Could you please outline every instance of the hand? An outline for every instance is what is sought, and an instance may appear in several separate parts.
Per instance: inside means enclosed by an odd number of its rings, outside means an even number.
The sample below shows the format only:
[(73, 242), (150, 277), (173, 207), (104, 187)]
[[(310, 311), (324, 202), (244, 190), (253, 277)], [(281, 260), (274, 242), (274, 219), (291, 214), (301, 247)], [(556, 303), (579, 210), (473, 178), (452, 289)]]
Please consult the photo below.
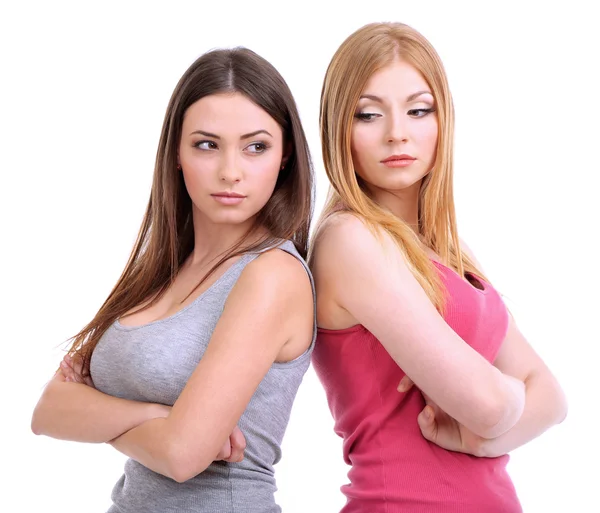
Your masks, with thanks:
[(429, 441), (447, 450), (464, 453), (480, 457), (485, 456), (483, 451), (486, 440), (471, 431), (451, 417), (424, 395), (427, 403), (425, 407), (417, 417), (417, 421), (423, 437)]
[(60, 365), (60, 370), (65, 378), (65, 382), (73, 382), (88, 385), (95, 389), (93, 381), (90, 375), (82, 376), (83, 372), (83, 359), (77, 354), (73, 356), (66, 354)]
[[(417, 418), (418, 425), (424, 438), (433, 443), (447, 450), (469, 454), (480, 457), (484, 455), (483, 450), (486, 440), (469, 430), (442, 410), (426, 394), (421, 391), (426, 403), (426, 405)], [(404, 392), (409, 390), (415, 385), (408, 376), (404, 376), (398, 386), (398, 391)]]
[(242, 461), (244, 456), (244, 451), (246, 447), (246, 441), (243, 434), (236, 424), (233, 431), (216, 457), (215, 461), (221, 460), (232, 463)]

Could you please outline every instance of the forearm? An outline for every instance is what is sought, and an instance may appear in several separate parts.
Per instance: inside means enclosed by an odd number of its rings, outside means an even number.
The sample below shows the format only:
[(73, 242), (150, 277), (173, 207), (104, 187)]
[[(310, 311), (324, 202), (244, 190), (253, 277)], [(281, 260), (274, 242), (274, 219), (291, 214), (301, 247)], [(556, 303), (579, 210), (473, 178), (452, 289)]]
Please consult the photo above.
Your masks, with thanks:
[(507, 374), (498, 373), (501, 375), (501, 385), (499, 389), (496, 402), (496, 406), (498, 414), (495, 416), (496, 422), (476, 434), (488, 439), (494, 439), (506, 433), (518, 424), (525, 410), (527, 389), (524, 382)]
[(169, 435), (167, 431), (168, 428), (166, 419), (156, 419), (145, 422), (126, 432), (109, 442), (117, 450), (141, 464), (149, 469), (172, 479), (177, 478), (173, 474), (169, 449)]
[(217, 457), (219, 450), (212, 451), (207, 443), (206, 437), (202, 435), (202, 430), (197, 431), (197, 439), (193, 442), (201, 447), (199, 452), (197, 446), (194, 451), (189, 445), (182, 441), (182, 436), (173, 426), (172, 419), (168, 417), (148, 421), (123, 434), (110, 442), (112, 446), (124, 454), (153, 471), (179, 482), (184, 482), (205, 470), (209, 465)]
[(63, 440), (94, 443), (102, 443), (113, 439), (147, 420), (161, 416), (160, 405), (120, 399), (103, 393), (87, 385), (76, 383), (69, 383), (53, 379), (47, 386), (34, 411), (31, 424), (34, 434), (44, 435)]
[(566, 400), (562, 391), (553, 376), (548, 373), (532, 377), (526, 381), (526, 392), (525, 407), (523, 413), (516, 424), (509, 430), (500, 436), (483, 441), (479, 456), (496, 457), (507, 453), (536, 438), (549, 428), (563, 420), (567, 409)]

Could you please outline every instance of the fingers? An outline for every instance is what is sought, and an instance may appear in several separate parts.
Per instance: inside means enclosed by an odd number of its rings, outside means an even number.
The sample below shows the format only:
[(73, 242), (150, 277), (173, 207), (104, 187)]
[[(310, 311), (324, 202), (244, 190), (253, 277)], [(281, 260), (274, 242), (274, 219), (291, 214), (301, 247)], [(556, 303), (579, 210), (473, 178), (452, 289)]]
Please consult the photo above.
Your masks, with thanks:
[(426, 394), (422, 391), (421, 392), (421, 393), (427, 405), (429, 405), (434, 406), (435, 404), (431, 397)]
[(414, 384), (414, 383), (406, 374), (401, 380), (397, 388), (398, 392), (406, 392), (412, 388)]
[(433, 408), (428, 404), (421, 412), (417, 417), (417, 421), (423, 437), (430, 441), (435, 442), (436, 434), (437, 433), (435, 417), (435, 412)]
[(238, 426), (235, 427), (229, 438), (229, 440), (231, 447), (231, 454), (226, 461), (231, 462), (241, 462), (243, 459), (246, 446), (246, 441), (244, 436)]
[(226, 460), (230, 457), (231, 453), (231, 447), (229, 439), (224, 443), (224, 444), (215, 459), (215, 461), (222, 460)]
[(95, 387), (93, 381), (90, 375), (83, 376), (83, 359), (78, 355), (73, 355), (66, 354), (61, 363), (61, 369), (65, 375), (67, 382), (74, 382), (87, 385), (91, 387)]
[(78, 378), (79, 382), (83, 382), (82, 376), (83, 364), (82, 358), (77, 355), (72, 356), (67, 354), (64, 359), (70, 366), (72, 368), (74, 375)]
[(60, 369), (65, 378), (65, 381), (70, 382), (79, 382), (75, 373), (73, 369), (70, 364), (69, 360), (65, 359), (68, 357), (64, 357), (60, 364)]

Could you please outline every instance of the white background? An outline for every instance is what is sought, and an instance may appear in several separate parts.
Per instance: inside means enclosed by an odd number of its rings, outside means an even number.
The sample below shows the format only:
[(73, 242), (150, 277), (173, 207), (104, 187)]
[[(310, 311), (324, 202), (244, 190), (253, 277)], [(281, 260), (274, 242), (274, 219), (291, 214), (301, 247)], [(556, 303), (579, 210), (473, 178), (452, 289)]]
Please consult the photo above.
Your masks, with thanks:
[[(178, 78), (198, 55), (214, 47), (248, 46), (272, 62), (288, 82), (296, 98), (313, 153), (318, 181), (317, 215), (324, 199), (327, 181), (321, 164), (318, 131), (319, 94), (326, 67), (336, 48), (352, 31), (370, 21), (402, 21), (412, 25), (432, 41), (446, 65), (456, 106), (456, 197), (460, 231), (508, 302), (526, 336), (562, 382), (571, 404), (568, 420), (525, 448), (514, 452), (509, 468), (526, 512), (600, 511), (596, 494), (599, 478), (597, 377), (598, 333), (598, 208), (599, 37), (594, 2), (427, 2), (423, 0), (379, 2), (208, 2), (199, 0), (192, 2), (2, 2), (0, 14), (1, 89), (0, 98), (0, 194), (3, 370), (2, 374), (2, 511), (20, 511), (105, 512), (113, 485), (121, 473), (123, 457), (108, 446), (67, 443), (32, 435), (29, 429), (31, 410), (61, 357), (61, 344), (91, 319), (118, 278), (134, 241), (148, 198), (155, 153), (165, 108)], [(346, 469), (320, 384), (310, 369), (299, 392), (284, 445), (284, 457), (278, 468), (278, 500), (286, 513), (338, 511), (344, 501), (338, 487), (346, 482)]]

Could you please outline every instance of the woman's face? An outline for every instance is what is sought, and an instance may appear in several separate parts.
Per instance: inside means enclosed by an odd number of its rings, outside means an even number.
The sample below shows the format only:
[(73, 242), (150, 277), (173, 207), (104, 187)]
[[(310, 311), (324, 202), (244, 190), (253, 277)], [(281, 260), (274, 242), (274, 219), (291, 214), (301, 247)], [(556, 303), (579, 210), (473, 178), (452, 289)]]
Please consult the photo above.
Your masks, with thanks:
[(411, 65), (398, 59), (371, 76), (364, 89), (356, 108), (352, 130), (351, 142), (353, 162), (357, 173), (376, 196), (378, 191), (396, 192), (412, 188), (417, 191), (423, 178), (431, 171), (435, 160), (438, 135), (438, 125), (434, 99), (430, 88), (421, 74)]
[(216, 224), (241, 224), (256, 216), (269, 200), (274, 190), (283, 161), (283, 133), (279, 124), (261, 108), (240, 93), (210, 95), (199, 100), (189, 107), (184, 116), (178, 156), (186, 187), (194, 206), (194, 210), (206, 220)]

